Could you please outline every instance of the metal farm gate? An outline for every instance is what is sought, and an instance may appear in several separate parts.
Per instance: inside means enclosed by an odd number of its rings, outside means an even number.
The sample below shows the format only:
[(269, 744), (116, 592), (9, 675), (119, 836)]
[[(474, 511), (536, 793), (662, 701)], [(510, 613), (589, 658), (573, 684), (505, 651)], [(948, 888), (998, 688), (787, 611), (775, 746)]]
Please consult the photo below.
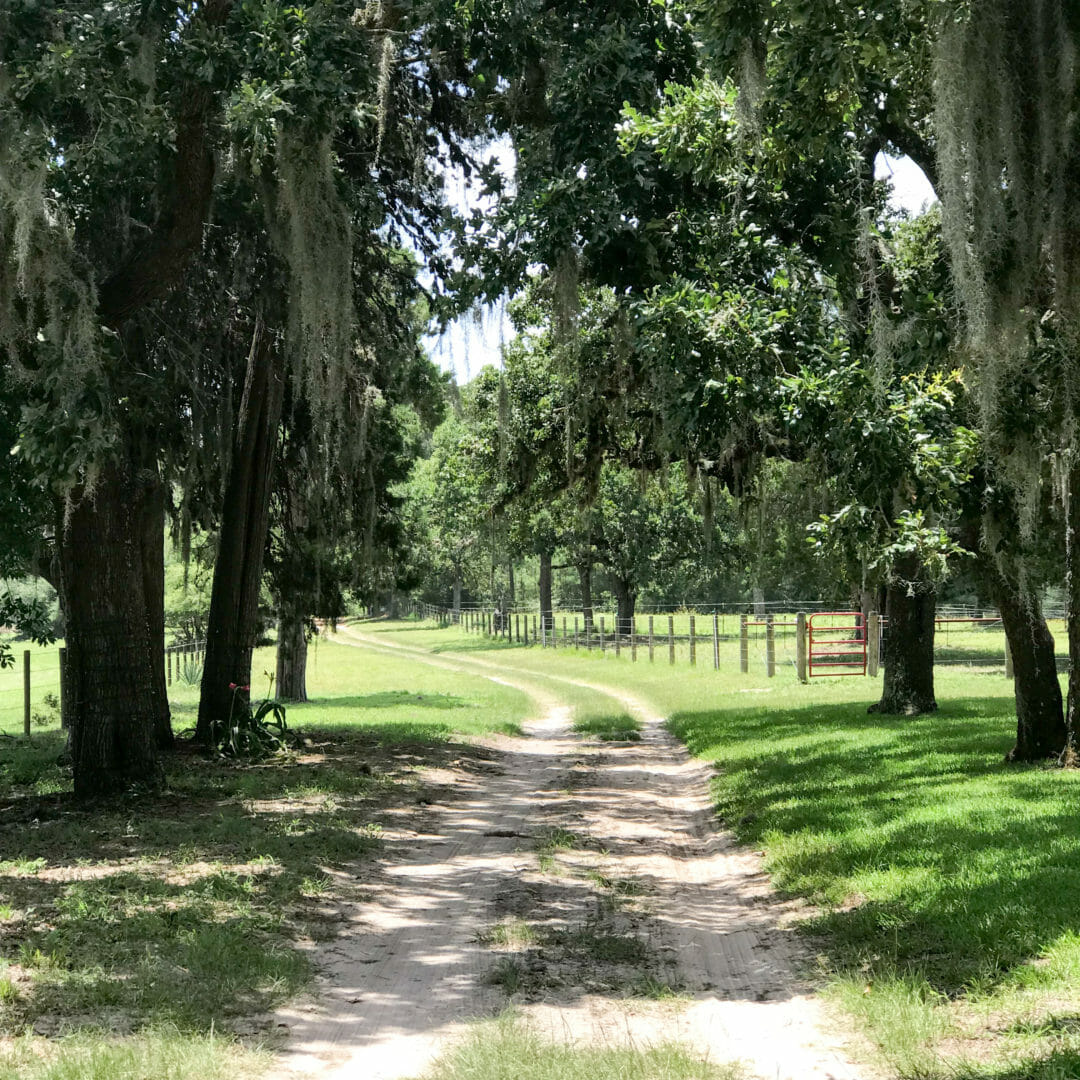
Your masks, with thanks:
[(808, 677), (857, 675), (865, 676), (867, 672), (867, 629), (861, 612), (821, 612), (810, 615), (807, 620), (808, 634)]

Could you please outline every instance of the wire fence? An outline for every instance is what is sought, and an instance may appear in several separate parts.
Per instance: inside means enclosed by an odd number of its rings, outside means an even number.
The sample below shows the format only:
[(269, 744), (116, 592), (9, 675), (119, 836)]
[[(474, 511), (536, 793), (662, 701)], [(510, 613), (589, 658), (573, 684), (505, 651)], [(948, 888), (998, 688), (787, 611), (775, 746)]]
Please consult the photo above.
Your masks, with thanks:
[[(756, 604), (716, 605), (709, 609), (638, 612), (622, 619), (610, 608), (596, 608), (589, 620), (582, 612), (556, 609), (547, 621), (537, 611), (463, 605), (459, 611), (422, 603), (411, 604), (411, 614), (441, 626), (487, 637), (509, 645), (608, 653), (644, 661), (764, 672), (768, 677), (786, 669), (803, 679), (807, 674), (810, 645), (805, 621), (815, 614), (827, 614), (827, 606), (817, 601), (793, 606), (788, 602), (768, 601)], [(935, 623), (934, 665), (970, 668), (1012, 676), (1011, 658), (1001, 618), (993, 609), (949, 605), (937, 608)], [(828, 663), (818, 665), (827, 674), (874, 674), (888, 663), (889, 635), (887, 619), (849, 611), (851, 639), (856, 644), (862, 640), (864, 658), (855, 672), (849, 663), (836, 663), (837, 671), (828, 673)], [(1058, 646), (1058, 668), (1068, 667), (1067, 644), (1063, 617), (1047, 619)], [(877, 626), (877, 649), (868, 641), (871, 626)], [(837, 656), (846, 651), (837, 645), (833, 651)]]

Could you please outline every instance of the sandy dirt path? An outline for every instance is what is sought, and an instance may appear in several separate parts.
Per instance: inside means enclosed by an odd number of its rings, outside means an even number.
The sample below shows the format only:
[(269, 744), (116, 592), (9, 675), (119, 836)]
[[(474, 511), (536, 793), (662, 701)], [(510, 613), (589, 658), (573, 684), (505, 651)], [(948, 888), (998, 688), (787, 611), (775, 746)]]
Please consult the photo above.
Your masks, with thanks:
[[(554, 1038), (590, 1044), (640, 1046), (678, 1039), (712, 1061), (743, 1060), (753, 1073), (767, 1080), (864, 1080), (870, 1072), (855, 1065), (818, 1001), (796, 974), (802, 946), (789, 928), (793, 911), (771, 893), (757, 854), (742, 848), (716, 827), (709, 800), (709, 770), (671, 737), (648, 704), (616, 687), (515, 669), (512, 663), (457, 654), (435, 654), (344, 627), (335, 640), (374, 652), (408, 653), (422, 663), (491, 679), (524, 690), (537, 706), (524, 738), (488, 741), (496, 756), (489, 771), (458, 785), (458, 797), (434, 808), (426, 831), (400, 852), (391, 851), (365, 880), (365, 901), (341, 910), (342, 933), (318, 954), (320, 977), (316, 994), (276, 1015), (289, 1033), (275, 1077), (387, 1080), (416, 1076), (476, 1018), (498, 1014), (511, 1000), (490, 978), (497, 961), (512, 962), (521, 982), (512, 1000), (533, 1026)], [(643, 723), (640, 743), (591, 743), (572, 732), (572, 711), (559, 697), (560, 681), (605, 694)], [(626, 969), (576, 955), (566, 942), (634, 942), (654, 981), (682, 989), (679, 1001), (651, 1001), (629, 995)], [(483, 942), (485, 932), (509, 916), (541, 929), (541, 944), (502, 957)], [(574, 837), (559, 859), (538, 860), (537, 846), (550, 836)], [(636, 901), (618, 905), (597, 883), (632, 886)]]

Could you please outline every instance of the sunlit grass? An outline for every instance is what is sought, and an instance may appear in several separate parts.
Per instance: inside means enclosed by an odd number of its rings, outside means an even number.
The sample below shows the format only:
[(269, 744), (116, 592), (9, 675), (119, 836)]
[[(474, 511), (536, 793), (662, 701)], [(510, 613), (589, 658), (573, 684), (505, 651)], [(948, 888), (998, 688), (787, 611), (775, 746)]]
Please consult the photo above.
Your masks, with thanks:
[[(964, 1077), (981, 1080), (1067, 1080), (1080, 1072), (1080, 773), (1008, 764), (1003, 760), (1016, 735), (1011, 686), (999, 672), (937, 670), (938, 714), (917, 718), (890, 718), (865, 713), (880, 692), (880, 682), (864, 678), (821, 679), (802, 686), (785, 666), (770, 680), (758, 666), (744, 676), (729, 648), (718, 672), (710, 666), (669, 665), (658, 649), (653, 663), (639, 650), (636, 664), (628, 656), (535, 648), (498, 651), (498, 662), (537, 677), (572, 678), (634, 694), (664, 715), (693, 752), (717, 765), (714, 793), (719, 814), (742, 840), (764, 850), (775, 885), (785, 893), (810, 898), (821, 912), (807, 923), (818, 958), (817, 974), (841, 1003), (862, 1022), (896, 1075), (924, 1080)], [(410, 637), (448, 652), (458, 640), (478, 659), (489, 654), (457, 630), (425, 630)]]

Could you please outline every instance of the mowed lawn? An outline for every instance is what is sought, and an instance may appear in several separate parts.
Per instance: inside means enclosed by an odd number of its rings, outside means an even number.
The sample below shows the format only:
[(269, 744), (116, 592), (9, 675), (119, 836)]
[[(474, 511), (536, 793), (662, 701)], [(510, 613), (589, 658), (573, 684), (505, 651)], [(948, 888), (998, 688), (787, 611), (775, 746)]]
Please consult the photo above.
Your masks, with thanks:
[[(1066, 1080), (1080, 1076), (1080, 773), (1004, 763), (1015, 733), (1011, 685), (1000, 675), (938, 669), (938, 713), (921, 718), (888, 718), (865, 713), (881, 685), (864, 678), (817, 680), (803, 687), (784, 669), (772, 680), (723, 668), (677, 666), (581, 652), (494, 646), (500, 663), (630, 689), (670, 716), (670, 728), (697, 755), (716, 764), (715, 799), (720, 818), (745, 842), (763, 850), (774, 884), (784, 893), (808, 898), (817, 908), (805, 925), (816, 960), (816, 975), (838, 1003), (855, 1015), (877, 1045), (889, 1073), (900, 1077), (999, 1080)], [(390, 623), (382, 632), (446, 652), (462, 647), (472, 655), (487, 655), (477, 638), (453, 629), (403, 633)]]
[[(322, 641), (312, 650), (308, 682), (311, 704), (289, 707), (288, 720), (304, 742), (285, 758), (251, 766), (216, 760), (184, 748), (168, 761), (165, 793), (124, 798), (104, 806), (76, 809), (66, 800), (71, 782), (56, 724), (34, 728), (31, 740), (0, 738), (0, 1080), (212, 1080), (264, 1072), (276, 1032), (266, 1012), (309, 985), (313, 972), (310, 946), (337, 933), (333, 904), (364, 900), (354, 869), (391, 843), (408, 843), (392, 827), (441, 795), (425, 782), (422, 767), (430, 762), (478, 776), (487, 767), (491, 752), (466, 740), (469, 735), (516, 732), (532, 708), (528, 697), (508, 686)], [(194, 724), (197, 687), (173, 682), (174, 718), (178, 733)], [(253, 672), (272, 669), (273, 650), (259, 650)]]

